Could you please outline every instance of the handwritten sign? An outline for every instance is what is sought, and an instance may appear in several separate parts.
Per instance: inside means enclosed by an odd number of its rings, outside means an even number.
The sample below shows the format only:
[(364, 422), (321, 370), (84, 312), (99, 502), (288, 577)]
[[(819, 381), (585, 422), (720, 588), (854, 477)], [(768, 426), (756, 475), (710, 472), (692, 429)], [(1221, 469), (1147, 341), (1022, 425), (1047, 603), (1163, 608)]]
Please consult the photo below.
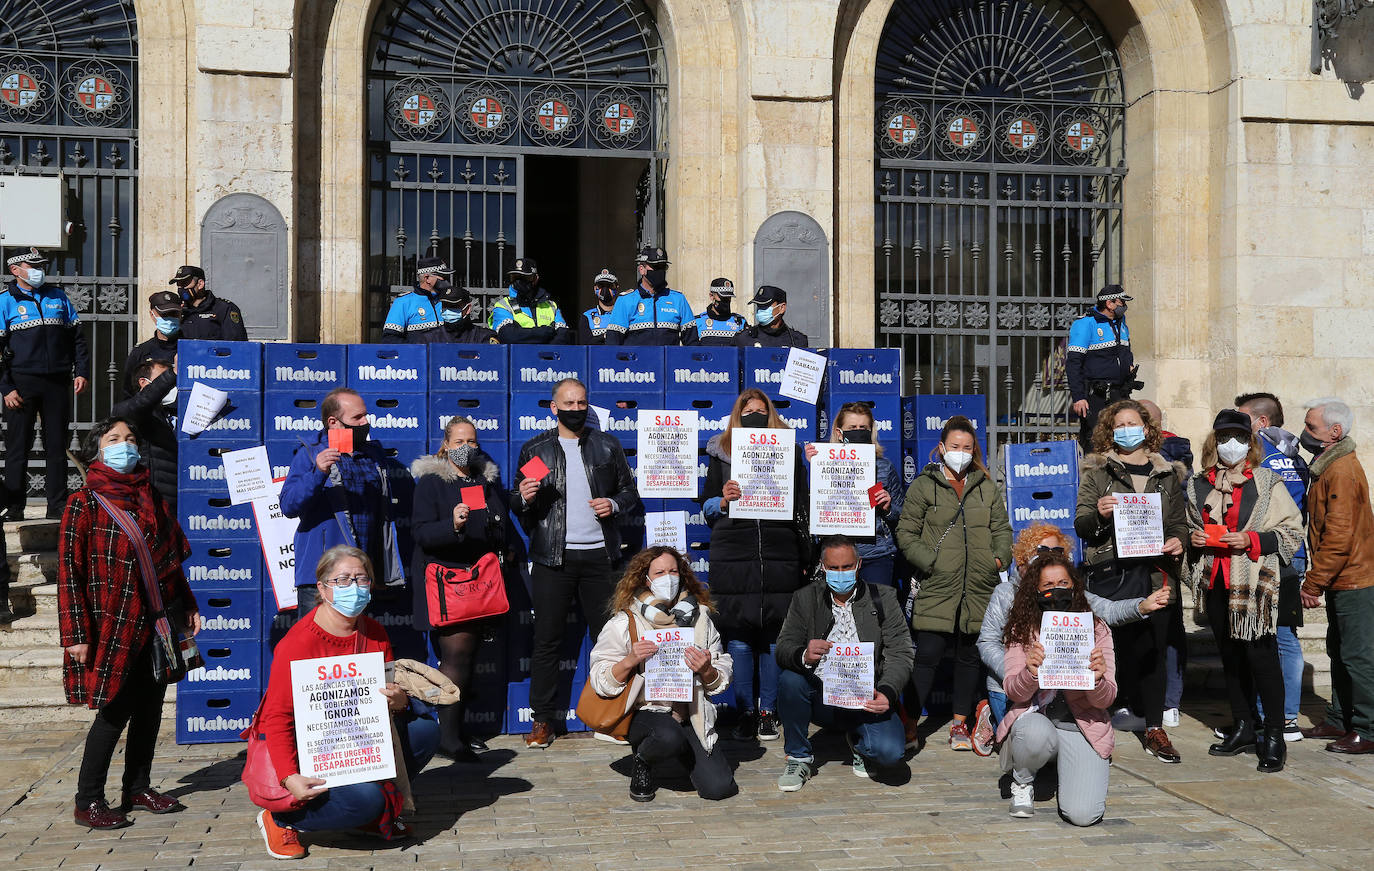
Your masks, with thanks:
[(686, 554), (688, 546), (686, 534), (686, 527), (688, 516), (686, 511), (645, 512), (645, 547), (665, 546), (673, 548), (681, 554)]
[(649, 641), (658, 646), (658, 652), (645, 662), (644, 676), (645, 684), (644, 700), (649, 701), (682, 702), (691, 701), (693, 693), (693, 675), (683, 655), (694, 637), (694, 630), (687, 627), (673, 627), (651, 630), (642, 636), (642, 640)]
[(793, 346), (789, 352), (778, 391), (782, 397), (794, 399), (815, 405), (818, 399), (826, 367), (827, 361), (825, 357)]
[(1051, 612), (1043, 612), (1039, 640), (1045, 650), (1044, 661), (1037, 670), (1040, 689), (1061, 689), (1092, 690), (1095, 685), (1095, 675), (1089, 667), (1089, 660), (1094, 644), (1093, 615), (1089, 612)]
[(874, 697), (874, 642), (834, 644), (818, 665), (817, 672), (823, 683), (823, 704), (830, 706), (851, 709), (860, 709)]
[(181, 425), (182, 432), (194, 436), (206, 430), (215, 420), (228, 402), (228, 392), (207, 385), (196, 380), (193, 384)]
[(817, 452), (811, 461), (810, 492), (810, 532), (816, 535), (845, 534), (860, 537), (872, 537), (875, 533), (875, 512), (870, 502), (869, 488), (875, 476), (876, 459), (874, 445), (848, 444), (816, 444)]
[(1117, 495), (1118, 500), (1113, 512), (1117, 558), (1149, 557), (1162, 554), (1163, 538), (1161, 493), (1130, 493)]
[(329, 787), (388, 780), (396, 776), (389, 711), (385, 697), (379, 692), (385, 684), (385, 671), (382, 652), (358, 654), (293, 661), (291, 667), (296, 742), (301, 773), (307, 777), (323, 778)]
[(697, 498), (698, 412), (693, 410), (658, 411), (639, 409), (637, 422), (638, 442), (638, 462), (636, 477), (639, 495), (646, 498)]
[(265, 446), (260, 446), (225, 452), (221, 456), (224, 467), (231, 505), (239, 505), (259, 499), (274, 497), (280, 488), (274, 486), (269, 462)]
[(295, 568), (294, 537), (298, 527), (298, 518), (288, 518), (281, 512), (279, 494), (285, 477), (274, 479), (272, 495), (253, 500), (252, 505), (257, 529), (278, 611), (296, 608), (298, 603), (295, 582)]
[(795, 470), (795, 432), (789, 429), (755, 428), (733, 428), (731, 432), (731, 474), (740, 486), (742, 497), (729, 506), (729, 515), (738, 519), (771, 519), (792, 520), (794, 511), (793, 498)]

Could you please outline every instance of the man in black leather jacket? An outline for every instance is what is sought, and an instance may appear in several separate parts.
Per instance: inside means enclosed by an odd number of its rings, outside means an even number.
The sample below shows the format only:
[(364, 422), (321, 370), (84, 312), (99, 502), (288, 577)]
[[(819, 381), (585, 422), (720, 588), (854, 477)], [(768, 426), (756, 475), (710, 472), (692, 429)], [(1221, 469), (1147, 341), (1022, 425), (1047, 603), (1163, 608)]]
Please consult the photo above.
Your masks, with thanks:
[[(521, 449), (510, 495), (511, 509), (530, 538), (532, 596), (535, 615), (530, 694), (533, 728), (526, 740), (527, 747), (547, 747), (554, 737), (559, 655), (570, 609), (577, 599), (593, 638), (597, 637), (608, 616), (606, 610), (616, 582), (614, 571), (622, 561), (616, 517), (643, 510), (622, 446), (615, 437), (587, 425), (587, 387), (578, 379), (567, 379), (554, 386), (553, 405), (558, 427), (527, 441)], [(527, 465), (537, 458), (547, 472), (532, 476)]]
[(133, 422), (147, 450), (145, 460), (150, 470), (152, 483), (174, 514), (177, 509), (178, 481), (178, 453), (174, 422), (177, 411), (177, 375), (174, 361), (158, 358), (141, 362), (130, 374), (130, 380), (137, 392), (113, 406), (111, 415), (127, 418)]

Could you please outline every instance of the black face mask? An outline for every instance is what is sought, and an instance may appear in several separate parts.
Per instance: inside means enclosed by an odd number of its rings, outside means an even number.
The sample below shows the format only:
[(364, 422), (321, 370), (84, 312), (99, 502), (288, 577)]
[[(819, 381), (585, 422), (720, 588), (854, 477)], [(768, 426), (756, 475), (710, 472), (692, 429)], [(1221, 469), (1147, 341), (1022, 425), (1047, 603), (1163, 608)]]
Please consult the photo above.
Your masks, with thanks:
[(559, 409), (556, 413), (558, 421), (565, 427), (571, 431), (578, 433), (582, 431), (586, 424), (588, 413), (588, 409), (579, 409), (567, 410)]
[(1054, 588), (1038, 595), (1037, 602), (1041, 611), (1069, 611), (1073, 609), (1073, 590), (1069, 588)]
[(752, 412), (741, 416), (740, 425), (746, 428), (768, 428), (769, 417), (766, 413), (760, 412)]
[(707, 306), (716, 319), (725, 319), (730, 315), (731, 309), (731, 303), (729, 299), (721, 299)]
[(601, 303), (608, 306), (613, 305), (617, 297), (617, 293), (615, 289), (610, 287), (599, 287), (596, 291), (596, 297)]
[(667, 287), (666, 270), (662, 269), (649, 269), (645, 275), (645, 280), (657, 291)]
[(362, 423), (364, 424), (352, 425), (348, 427), (353, 433), (353, 438), (354, 452), (361, 452), (363, 444), (368, 440), (370, 429), (370, 423)]
[(535, 284), (524, 278), (518, 278), (513, 282), (513, 286), (516, 291), (518, 300), (524, 301), (532, 299), (535, 292)]
[(852, 444), (872, 444), (872, 432), (866, 429), (841, 431), (842, 442)]
[(1299, 444), (1315, 456), (1320, 455), (1327, 447), (1305, 430), (1299, 436)]

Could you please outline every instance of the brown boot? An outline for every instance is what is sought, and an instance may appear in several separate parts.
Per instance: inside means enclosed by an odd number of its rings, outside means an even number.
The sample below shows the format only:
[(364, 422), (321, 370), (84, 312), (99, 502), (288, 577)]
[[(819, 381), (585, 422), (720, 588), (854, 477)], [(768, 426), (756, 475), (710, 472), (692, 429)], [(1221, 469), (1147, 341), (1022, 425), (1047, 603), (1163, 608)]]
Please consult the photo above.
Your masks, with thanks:
[(1181, 756), (1171, 743), (1165, 731), (1157, 726), (1146, 729), (1145, 738), (1145, 751), (1165, 763), (1181, 763)]

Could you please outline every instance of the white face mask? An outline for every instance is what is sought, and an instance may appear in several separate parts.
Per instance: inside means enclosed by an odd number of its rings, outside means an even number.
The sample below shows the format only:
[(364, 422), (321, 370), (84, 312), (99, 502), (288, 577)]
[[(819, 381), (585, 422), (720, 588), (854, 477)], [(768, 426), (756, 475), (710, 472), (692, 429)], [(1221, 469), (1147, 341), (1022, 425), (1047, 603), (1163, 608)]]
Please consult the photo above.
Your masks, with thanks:
[(943, 459), (946, 465), (956, 474), (962, 473), (969, 465), (972, 461), (973, 457), (971, 452), (946, 450), (943, 455)]
[(172, 386), (161, 400), (161, 404), (165, 406), (175, 407), (177, 403), (178, 394), (176, 386)]
[(1216, 446), (1218, 455), (1222, 463), (1228, 466), (1234, 466), (1246, 457), (1249, 452), (1249, 445), (1234, 437)]
[(649, 580), (649, 586), (652, 594), (655, 598), (671, 602), (675, 600), (680, 590), (680, 578), (678, 574), (672, 573), (654, 577)]

